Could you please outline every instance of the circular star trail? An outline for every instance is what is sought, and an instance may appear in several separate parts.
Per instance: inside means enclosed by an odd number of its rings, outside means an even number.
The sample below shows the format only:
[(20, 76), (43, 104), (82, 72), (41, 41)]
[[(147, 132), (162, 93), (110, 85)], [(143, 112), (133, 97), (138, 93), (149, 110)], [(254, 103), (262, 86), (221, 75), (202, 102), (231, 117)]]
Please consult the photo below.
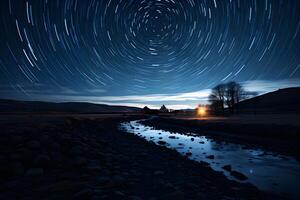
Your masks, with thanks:
[(191, 92), (212, 87), (221, 82), (232, 80), (238, 81), (294, 79), (300, 78), (300, 2), (295, 0), (109, 0), (2, 0), (1, 4), (0, 21), (1, 28), (0, 37), (0, 72), (1, 96), (8, 95), (23, 98), (38, 95), (63, 95), (102, 96), (164, 94)]

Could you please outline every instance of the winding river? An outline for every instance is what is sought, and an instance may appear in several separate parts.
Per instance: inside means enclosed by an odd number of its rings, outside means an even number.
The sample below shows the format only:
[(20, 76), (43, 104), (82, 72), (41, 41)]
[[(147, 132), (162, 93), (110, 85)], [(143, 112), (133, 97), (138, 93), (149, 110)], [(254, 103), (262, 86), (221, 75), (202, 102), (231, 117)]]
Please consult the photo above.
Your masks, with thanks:
[[(223, 142), (218, 142), (208, 138), (191, 133), (187, 134), (173, 133), (162, 130), (155, 130), (154, 128), (146, 126), (140, 123), (140, 119), (135, 121), (128, 122), (120, 124), (120, 128), (126, 132), (133, 134), (155, 143), (158, 145), (163, 145), (169, 148), (174, 149), (183, 155), (188, 155), (190, 159), (202, 162), (207, 162), (214, 170), (223, 172), (228, 179), (244, 182), (250, 182), (260, 189), (266, 191), (276, 193), (295, 199), (300, 199), (300, 163), (293, 158), (272, 153), (261, 150), (244, 148), (242, 145)], [(246, 176), (246, 180), (233, 175), (228, 168), (231, 168), (231, 171), (236, 171), (241, 173)], [(223, 169), (227, 164), (227, 168)]]

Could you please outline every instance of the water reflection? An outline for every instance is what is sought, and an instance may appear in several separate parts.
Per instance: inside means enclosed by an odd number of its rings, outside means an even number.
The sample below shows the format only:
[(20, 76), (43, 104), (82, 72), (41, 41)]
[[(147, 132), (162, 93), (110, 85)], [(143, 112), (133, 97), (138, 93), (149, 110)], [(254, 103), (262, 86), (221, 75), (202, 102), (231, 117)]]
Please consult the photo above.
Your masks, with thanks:
[(300, 197), (300, 191), (298, 188), (300, 185), (300, 163), (293, 158), (280, 155), (274, 155), (270, 152), (265, 152), (261, 150), (244, 148), (242, 145), (234, 144), (223, 142), (217, 142), (204, 136), (198, 136), (192, 133), (188, 134), (171, 133), (167, 131), (153, 129), (153, 128), (142, 125), (139, 121), (133, 121), (121, 124), (121, 128), (127, 132), (132, 133), (147, 140), (176, 150), (183, 155), (189, 155), (189, 158), (198, 161), (203, 161), (209, 163), (214, 170), (221, 171), (230, 179), (237, 180), (229, 171), (224, 169), (224, 165), (229, 165), (235, 171), (240, 172), (245, 175), (248, 179), (242, 182), (249, 182), (255, 185), (259, 188), (266, 191), (270, 191), (283, 194), (296, 199)]

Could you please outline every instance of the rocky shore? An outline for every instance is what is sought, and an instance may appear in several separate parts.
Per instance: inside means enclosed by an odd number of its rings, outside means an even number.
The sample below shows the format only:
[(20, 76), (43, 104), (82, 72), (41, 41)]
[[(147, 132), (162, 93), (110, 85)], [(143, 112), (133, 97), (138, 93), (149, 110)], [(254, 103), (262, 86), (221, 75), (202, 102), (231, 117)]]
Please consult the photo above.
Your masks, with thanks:
[(243, 184), (228, 180), (222, 173), (213, 171), (209, 166), (191, 161), (187, 157), (183, 157), (174, 151), (149, 143), (142, 139), (130, 134), (119, 131), (118, 126), (120, 122), (132, 119), (136, 117), (117, 117), (105, 119), (72, 118), (68, 117), (46, 119), (42, 120), (38, 117), (31, 117), (25, 116), (15, 121), (1, 122), (0, 145), (0, 199), (137, 199), (229, 199), (276, 199), (277, 197), (260, 191), (250, 184)]

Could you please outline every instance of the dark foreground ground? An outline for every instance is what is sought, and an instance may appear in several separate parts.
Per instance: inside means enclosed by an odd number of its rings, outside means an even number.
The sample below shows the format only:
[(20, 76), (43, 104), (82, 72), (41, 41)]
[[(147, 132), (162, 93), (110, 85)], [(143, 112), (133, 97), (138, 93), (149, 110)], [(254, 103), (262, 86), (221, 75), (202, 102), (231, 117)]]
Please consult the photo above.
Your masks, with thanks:
[(46, 116), (1, 116), (0, 124), (0, 199), (154, 199), (262, 199), (283, 199), (272, 195), (261, 192), (253, 186), (248, 184), (242, 184), (226, 179), (222, 173), (216, 172), (204, 164), (197, 163), (179, 155), (174, 151), (147, 142), (133, 135), (124, 133), (117, 129), (118, 124), (123, 121), (140, 117), (109, 116), (104, 117)]
[(236, 115), (224, 117), (207, 117), (181, 116), (177, 116), (173, 115), (157, 117), (143, 122), (142, 123), (156, 128), (173, 132), (187, 133), (192, 132), (207, 136), (216, 140), (230, 142), (245, 145), (245, 148), (259, 148), (276, 153), (282, 154), (295, 157), (298, 160), (300, 160), (300, 115), (296, 114), (284, 115), (267, 114), (269, 115)]

